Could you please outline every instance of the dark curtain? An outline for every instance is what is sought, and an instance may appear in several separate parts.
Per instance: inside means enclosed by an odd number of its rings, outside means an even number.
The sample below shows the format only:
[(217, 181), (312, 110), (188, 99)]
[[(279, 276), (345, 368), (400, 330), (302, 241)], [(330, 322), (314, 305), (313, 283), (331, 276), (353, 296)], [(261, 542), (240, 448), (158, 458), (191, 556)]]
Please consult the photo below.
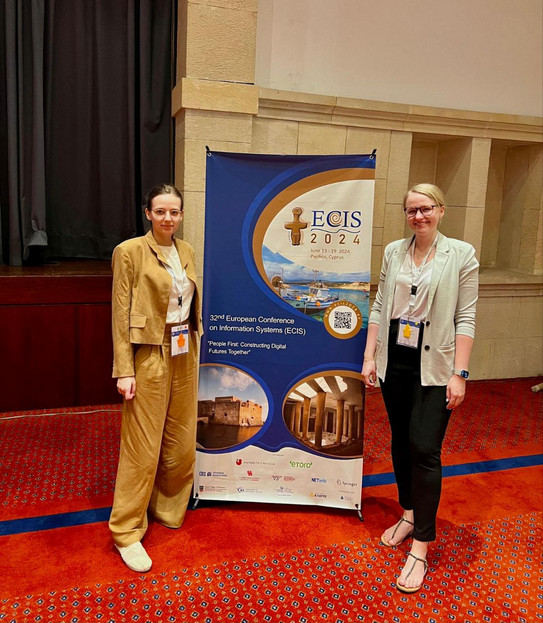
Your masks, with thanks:
[(44, 115), (43, 65), (45, 0), (1, 0), (0, 5), (0, 85), (0, 150), (0, 250), (2, 263), (21, 266), (23, 258), (28, 260), (31, 250), (43, 250), (47, 244), (46, 225)]
[[(29, 81), (35, 87), (21, 104), (20, 88), (13, 88), (6, 69), (8, 92), (6, 108), (10, 112), (10, 90), (15, 91), (18, 106), (24, 111), (38, 107), (41, 112), (41, 143), (37, 127), (31, 144), (32, 166), (21, 167), (29, 158), (27, 145), (40, 118), (34, 110), (32, 126), (25, 116), (19, 130), (27, 140), (13, 144), (10, 118), (6, 123), (8, 135), (8, 166), (12, 151), (17, 153), (18, 170), (8, 167), (8, 193), (1, 197), (3, 240), (9, 239), (7, 258), (11, 265), (29, 257), (29, 244), (47, 244), (44, 254), (48, 257), (109, 259), (114, 246), (125, 239), (143, 232), (142, 206), (144, 194), (152, 186), (172, 179), (171, 145), (172, 23), (173, 0), (4, 0), (6, 4), (6, 17), (15, 12), (19, 24), (17, 33), (23, 42), (15, 48), (18, 64), (26, 69), (30, 52), (35, 48), (41, 64), (33, 59)], [(13, 44), (8, 37), (12, 25), (5, 19), (5, 63), (7, 68)], [(31, 39), (25, 23), (36, 23)], [(39, 163), (42, 169), (41, 188), (36, 180)], [(32, 189), (32, 204), (24, 199), (28, 196), (27, 185)], [(12, 180), (20, 180), (24, 193)], [(34, 31), (41, 32), (41, 40), (34, 36)], [(5, 218), (4, 198), (9, 209)]]

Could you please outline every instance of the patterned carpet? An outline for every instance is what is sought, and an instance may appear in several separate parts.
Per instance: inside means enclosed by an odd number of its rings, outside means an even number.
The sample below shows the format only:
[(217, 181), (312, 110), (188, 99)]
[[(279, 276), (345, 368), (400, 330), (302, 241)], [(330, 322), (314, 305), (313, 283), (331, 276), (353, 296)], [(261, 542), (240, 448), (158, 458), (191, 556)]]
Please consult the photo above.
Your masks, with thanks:
[[(382, 529), (396, 519), (395, 485), (368, 486), (363, 493), (365, 523), (360, 523), (355, 515), (342, 510), (248, 504), (204, 505), (189, 513), (182, 529), (174, 532), (153, 523), (145, 543), (155, 562), (150, 573), (139, 576), (127, 570), (112, 547), (105, 521), (1, 537), (0, 578), (0, 621), (149, 622), (330, 622), (495, 622), (532, 623), (543, 620), (542, 508), (543, 395), (530, 393), (531, 379), (471, 383), (469, 401), (454, 413), (444, 449), (444, 464), (462, 467), (465, 472), (446, 478), (438, 522), (438, 537), (428, 557), (429, 569), (420, 593), (402, 596), (394, 587), (409, 544), (387, 549), (378, 542)], [(90, 408), (0, 415), (0, 481), (1, 525), (11, 520), (104, 508), (111, 503), (117, 459), (120, 410), (116, 405)], [(391, 470), (388, 455), (389, 437), (379, 391), (367, 394), (365, 473), (375, 476)], [(498, 461), (498, 469), (488, 471), (487, 461)], [(517, 457), (526, 457), (531, 463), (515, 464)]]
[(21, 517), (78, 510), (111, 504), (117, 464), (120, 427), (121, 408), (115, 404), (78, 409), (63, 409), (60, 414), (53, 410), (44, 410), (0, 415), (1, 436), (0, 447), (0, 500), (3, 520)]
[[(540, 453), (543, 446), (543, 393), (535, 394), (529, 390), (537, 379), (510, 379), (512, 380), (478, 381), (469, 383), (465, 402), (453, 412), (447, 432), (442, 454), (444, 465), (464, 462)], [(374, 465), (378, 465), (379, 472), (383, 468), (382, 461), (391, 469), (389, 458), (390, 439), (382, 397), (379, 390), (367, 391), (365, 422), (365, 473), (373, 473)]]
[(176, 570), (131, 577), (120, 570), (118, 581), (74, 586), (0, 600), (0, 620), (17, 622), (42, 621), (165, 621), (178, 622), (193, 621), (215, 623), (226, 621), (244, 622), (331, 621), (338, 623), (357, 621), (393, 622), (424, 621), (440, 623), (444, 621), (471, 623), (509, 621), (528, 623), (543, 619), (540, 558), (541, 546), (541, 513), (532, 513), (485, 523), (462, 526), (443, 525), (429, 561), (429, 570), (423, 587), (417, 595), (401, 595), (395, 588), (396, 569), (405, 558), (405, 548), (390, 550), (379, 545), (375, 538), (362, 533), (356, 541), (303, 548), (293, 548), (277, 553)]

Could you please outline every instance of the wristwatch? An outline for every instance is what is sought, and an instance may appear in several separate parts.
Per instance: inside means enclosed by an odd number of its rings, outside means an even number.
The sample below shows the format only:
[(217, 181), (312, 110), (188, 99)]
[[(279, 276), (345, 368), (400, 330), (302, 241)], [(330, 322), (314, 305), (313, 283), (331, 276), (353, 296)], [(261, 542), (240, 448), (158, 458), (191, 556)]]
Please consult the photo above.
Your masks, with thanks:
[(469, 371), (464, 369), (460, 370), (456, 369), (453, 369), (453, 373), (456, 375), (460, 376), (461, 378), (468, 379), (469, 375)]

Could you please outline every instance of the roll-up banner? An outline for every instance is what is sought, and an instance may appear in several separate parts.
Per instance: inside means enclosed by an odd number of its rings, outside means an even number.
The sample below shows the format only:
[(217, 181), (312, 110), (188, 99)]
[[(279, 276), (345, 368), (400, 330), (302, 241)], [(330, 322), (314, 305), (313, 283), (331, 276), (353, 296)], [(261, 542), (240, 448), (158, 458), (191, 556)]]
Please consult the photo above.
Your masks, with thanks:
[(364, 404), (364, 389), (360, 373), (369, 311), (370, 262), (375, 169), (375, 155), (321, 156), (284, 156), (207, 152), (203, 319), (205, 332), (202, 344), (198, 403), (197, 456), (194, 491), (196, 499), (306, 504), (360, 510), (362, 493)]

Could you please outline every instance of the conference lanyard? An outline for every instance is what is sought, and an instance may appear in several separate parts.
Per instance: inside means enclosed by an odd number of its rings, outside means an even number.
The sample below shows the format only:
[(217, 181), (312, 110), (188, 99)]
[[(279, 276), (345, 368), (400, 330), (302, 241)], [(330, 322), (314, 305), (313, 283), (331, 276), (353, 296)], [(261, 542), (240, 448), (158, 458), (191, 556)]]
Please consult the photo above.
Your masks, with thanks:
[(415, 306), (416, 296), (422, 272), (428, 261), (428, 259), (433, 249), (437, 244), (437, 236), (436, 236), (419, 267), (415, 266), (414, 255), (415, 242), (412, 243), (410, 251), (411, 259), (411, 285), (409, 303), (409, 317), (413, 317), (413, 311)]
[[(176, 325), (171, 327), (171, 357), (184, 354), (189, 352), (189, 327), (188, 323)], [(185, 277), (185, 272), (182, 267), (182, 279), (180, 283), (174, 271), (169, 264), (162, 262), (172, 279), (178, 294), (178, 298), (177, 299), (179, 308), (180, 320), (181, 322), (182, 304), (182, 296)]]
[(437, 244), (437, 235), (419, 267), (415, 267), (414, 254), (414, 242), (412, 243), (410, 251), (411, 269), (411, 284), (408, 314), (400, 316), (399, 321), (399, 329), (396, 343), (400, 345), (416, 349), (418, 346), (421, 324), (421, 317), (414, 317), (413, 313), (415, 306), (416, 296), (422, 272), (427, 263), (432, 250)]
[[(179, 308), (179, 312), (181, 317), (182, 300), (183, 290), (185, 280), (185, 272), (182, 267), (182, 277), (181, 281), (179, 281), (172, 267), (168, 263), (163, 263), (166, 269), (172, 278), (173, 283), (176, 289), (178, 295), (177, 300)], [(182, 318), (180, 317), (179, 319), (181, 322)]]

